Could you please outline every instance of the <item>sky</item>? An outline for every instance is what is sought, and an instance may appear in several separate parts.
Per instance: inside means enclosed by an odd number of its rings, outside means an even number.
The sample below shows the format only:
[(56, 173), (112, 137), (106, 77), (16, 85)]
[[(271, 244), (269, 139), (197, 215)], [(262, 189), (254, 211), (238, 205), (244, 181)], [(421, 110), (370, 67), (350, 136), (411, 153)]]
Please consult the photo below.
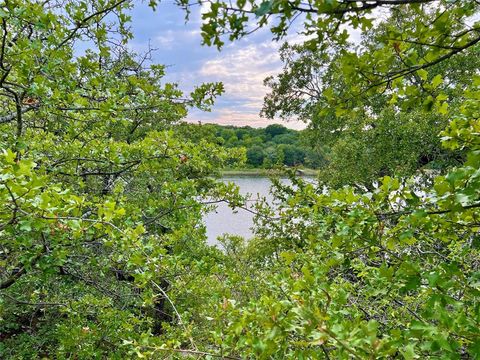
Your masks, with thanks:
[[(190, 91), (196, 86), (204, 82), (223, 82), (226, 91), (217, 101), (211, 112), (204, 112), (197, 110), (191, 110), (186, 121), (228, 125), (262, 127), (272, 123), (280, 123), (290, 128), (301, 129), (306, 125), (297, 121), (283, 122), (279, 119), (267, 120), (259, 116), (264, 96), (268, 90), (263, 84), (263, 80), (268, 76), (281, 73), (282, 65), (278, 52), (281, 43), (272, 41), (268, 28), (262, 29), (245, 38), (232, 43), (226, 43), (220, 52), (214, 47), (202, 46), (200, 33), (201, 19), (199, 6), (192, 12), (189, 22), (185, 23), (184, 11), (167, 0), (160, 3), (155, 12), (143, 2), (138, 1), (132, 12), (132, 30), (135, 38), (131, 41), (131, 48), (138, 53), (143, 53), (150, 47), (156, 49), (152, 55), (152, 62), (167, 65), (166, 81), (178, 83), (181, 90)], [(289, 40), (294, 41), (297, 35), (293, 34)]]

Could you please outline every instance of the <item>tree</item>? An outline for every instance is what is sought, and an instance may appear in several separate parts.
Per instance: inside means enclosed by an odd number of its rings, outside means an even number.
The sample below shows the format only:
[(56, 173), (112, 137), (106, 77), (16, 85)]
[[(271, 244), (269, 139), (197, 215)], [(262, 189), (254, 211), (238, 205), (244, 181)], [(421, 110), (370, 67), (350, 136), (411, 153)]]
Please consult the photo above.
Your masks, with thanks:
[[(398, 104), (396, 99), (389, 99), (391, 94), (382, 94), (358, 98), (342, 105), (342, 109), (330, 106), (327, 90), (332, 90), (341, 97), (346, 97), (349, 90), (338, 66), (338, 53), (314, 51), (303, 45), (283, 46), (281, 56), (285, 63), (284, 71), (276, 77), (267, 78), (266, 83), (272, 89), (265, 99), (263, 115), (271, 118), (280, 117), (286, 119), (296, 118), (306, 122), (309, 126), (308, 134), (312, 147), (324, 148), (323, 156), (329, 160), (321, 174), (322, 180), (333, 186), (348, 184), (359, 184), (370, 186), (379, 176), (408, 176), (423, 168), (444, 168), (461, 158), (460, 154), (448, 152), (441, 148), (437, 134), (446, 126), (448, 120), (443, 110), (438, 114), (427, 115), (416, 107), (402, 105), (402, 113), (398, 114)], [(467, 74), (480, 65), (475, 61), (471, 61), (474, 47), (472, 51), (432, 68), (428, 76), (432, 79), (441, 75), (448, 80), (436, 87), (434, 94), (442, 94), (446, 101), (444, 104), (452, 109), (458, 107), (461, 93), (468, 83)], [(373, 48), (374, 31), (362, 42), (365, 48)], [(418, 79), (413, 75), (404, 81), (417, 85)], [(427, 99), (431, 92), (426, 90), (422, 97)]]
[(305, 155), (303, 151), (292, 145), (287, 144), (283, 144), (278, 147), (281, 152), (282, 150), (283, 156), (283, 164), (289, 166), (295, 166), (300, 164), (303, 163)]
[(289, 145), (297, 144), (299, 143), (298, 138), (298, 134), (294, 133), (286, 133), (278, 135), (277, 135), (273, 137), (271, 141), (277, 144), (291, 144)]
[(258, 167), (262, 165), (265, 156), (262, 147), (256, 145), (247, 149), (247, 164)]
[[(202, 140), (194, 144), (184, 136), (176, 137), (173, 125), (186, 113), (188, 105), (209, 106), (222, 87), (213, 83), (200, 88), (186, 101), (174, 84), (162, 85), (163, 67), (145, 67), (140, 59), (113, 44), (129, 40), (125, 11), (130, 2), (86, 1), (8, 2), (0, 8), (0, 94), (3, 100), (0, 117), (2, 154), (0, 158), (0, 330), (1, 358), (111, 358), (204, 356), (230, 358), (407, 358), (474, 358), (479, 352), (479, 275), (480, 143), (479, 132), (480, 76), (472, 71), (458, 89), (452, 83), (453, 97), (437, 89), (449, 78), (431, 74), (436, 66), (458, 58), (478, 41), (478, 25), (472, 18), (480, 5), (465, 1), (361, 1), (240, 3), (237, 10), (225, 3), (215, 1), (205, 15), (204, 38), (221, 46), (220, 36), (232, 29), (232, 39), (244, 35), (249, 16), (255, 15), (260, 26), (273, 24), (275, 35), (283, 35), (297, 15), (306, 13), (305, 30), (321, 37), (309, 42), (316, 49), (347, 45), (341, 25), (349, 24), (364, 31), (375, 28), (370, 48), (342, 48), (336, 61), (346, 93), (336, 94), (336, 87), (323, 90), (326, 114), (349, 115), (364, 122), (367, 108), (388, 101), (395, 105), (393, 114), (410, 120), (410, 109), (450, 117), (440, 139), (447, 150), (465, 152), (463, 163), (434, 178), (433, 186), (410, 179), (400, 180), (387, 176), (369, 191), (347, 186), (337, 189), (319, 187), (292, 176), (290, 185), (276, 179), (274, 191), (276, 208), (256, 203), (256, 236), (248, 245), (237, 237), (224, 237), (225, 253), (205, 246), (201, 217), (206, 208), (198, 199), (207, 197), (241, 207), (243, 199), (232, 184), (218, 184), (210, 178), (229, 156), (219, 148)], [(97, 49), (75, 58), (72, 48), (80, 40), (89, 40)], [(387, 8), (386, 21), (374, 23), (367, 16), (373, 8)], [(266, 21), (273, 15), (279, 15), (279, 23)], [(391, 130), (386, 121), (381, 134)], [(455, 113), (447, 110), (455, 103)]]
[[(206, 109), (223, 89), (220, 84), (206, 84), (185, 97), (175, 84), (163, 83), (164, 67), (148, 63), (149, 54), (138, 56), (127, 51), (126, 45), (130, 37), (127, 11), (132, 4), (127, 1), (8, 1), (0, 4), (0, 126), (2, 136), (0, 140), (0, 358), (7, 358), (122, 358), (134, 356), (128, 342), (166, 332), (169, 326), (186, 328), (181, 311), (172, 301), (183, 280), (177, 271), (182, 268), (191, 275), (200, 270), (198, 261), (209, 251), (205, 244), (200, 219), (205, 207), (197, 200), (206, 196), (222, 196), (226, 188), (210, 179), (220, 164), (230, 158), (221, 149), (205, 141), (194, 143), (175, 136), (172, 126), (184, 117), (190, 105)], [(77, 56), (76, 50), (81, 42), (88, 42), (90, 49)]]
[[(288, 162), (288, 166), (301, 165), (305, 164), (305, 155), (310, 149), (310, 164), (314, 165), (320, 163), (317, 153), (313, 152), (302, 138), (303, 132), (288, 129), (283, 126), (278, 124), (270, 125), (263, 129), (259, 128), (244, 127), (238, 128), (231, 126), (224, 127), (219, 125), (213, 125), (217, 130), (223, 140), (222, 145), (240, 152), (244, 148), (247, 153), (247, 162), (250, 166), (257, 167), (270, 168), (275, 164), (283, 164), (284, 152), (285, 145), (290, 145), (287, 150)], [(196, 130), (194, 125), (187, 125), (191, 133), (196, 134), (194, 138), (203, 133), (202, 129)], [(235, 134), (241, 134), (241, 139), (236, 137)], [(201, 135), (205, 138), (209, 135)], [(241, 163), (237, 162), (237, 165)]]
[[(339, 0), (333, 1), (314, 0), (303, 3), (299, 1), (286, 2), (249, 0), (234, 2), (215, 1), (203, 15), (202, 34), (204, 43), (222, 48), (224, 35), (231, 40), (236, 40), (262, 27), (269, 26), (274, 38), (278, 40), (285, 36), (294, 22), (301, 18), (304, 36), (311, 37), (304, 43), (308, 49), (321, 51), (326, 57), (338, 53), (335, 66), (346, 83), (347, 93), (342, 96), (336, 88), (329, 87), (323, 92), (327, 100), (336, 108), (338, 113), (348, 111), (344, 105), (361, 98), (361, 100), (378, 93), (387, 92), (392, 101), (407, 98), (402, 104), (408, 106), (421, 102), (425, 106), (446, 110), (444, 93), (433, 92), (442, 82), (442, 76), (428, 77), (429, 71), (446, 60), (453, 59), (476, 45), (480, 40), (475, 16), (480, 5), (475, 2), (458, 1), (453, 4), (446, 0), (363, 1), (357, 2)], [(354, 47), (349, 44), (348, 26), (365, 34), (374, 31), (372, 47)], [(387, 13), (389, 21), (374, 25), (375, 12)], [(187, 0), (177, 2), (188, 11), (193, 4)], [(422, 96), (425, 90), (432, 92), (429, 96)], [(413, 84), (407, 80), (413, 77), (417, 83)]]
[[(364, 8), (357, 4), (339, 1), (328, 4), (321, 2), (309, 2), (310, 10), (292, 2), (283, 7), (268, 3), (263, 6), (252, 4), (253, 12), (258, 11), (266, 17), (277, 16), (281, 19), (280, 26), (271, 28), (275, 35), (288, 30), (288, 18), (308, 13), (311, 18), (303, 24), (313, 36), (303, 44), (282, 46), (281, 57), (285, 65), (282, 74), (267, 79), (266, 84), (273, 90), (266, 96), (262, 114), (269, 118), (299, 119), (308, 123), (311, 131), (312, 146), (326, 151), (321, 155), (331, 159), (321, 179), (332, 185), (359, 183), (368, 186), (380, 175), (407, 176), (423, 167), (445, 167), (461, 158), (458, 153), (449, 153), (440, 147), (436, 134), (443, 128), (447, 118), (442, 118), (449, 110), (454, 111), (461, 102), (460, 95), (469, 83), (469, 74), (478, 67), (476, 25), (466, 20), (478, 10), (477, 5), (458, 3), (452, 6), (439, 1), (428, 1), (415, 4), (408, 1), (398, 4), (371, 2)], [(418, 115), (418, 106), (427, 109), (433, 109), (440, 114), (438, 123), (430, 121), (431, 126), (422, 126), (430, 135), (424, 136), (422, 132), (400, 135), (412, 143), (394, 143), (397, 138), (385, 138), (389, 144), (381, 143), (382, 150), (374, 153), (380, 154), (387, 149), (401, 149), (406, 156), (398, 157), (393, 153), (386, 158), (395, 158), (395, 163), (373, 169), (372, 164), (382, 162), (380, 158), (372, 159), (370, 139), (363, 130), (388, 119), (378, 119), (385, 114), (401, 110), (412, 113), (411, 121), (426, 122), (422, 115)], [(348, 33), (340, 31), (342, 25), (348, 24), (364, 32), (360, 45), (349, 43)], [(374, 27), (370, 20), (372, 8), (382, 8), (390, 15), (387, 21), (380, 22)], [(216, 14), (227, 17), (235, 13), (242, 13), (241, 5), (238, 10), (233, 6), (226, 10), (220, 2)], [(221, 30), (205, 27), (204, 37), (220, 35), (224, 28), (219, 24)], [(361, 176), (349, 170), (356, 161), (359, 169), (370, 169)], [(363, 153), (350, 163), (342, 160), (351, 158), (348, 149)], [(440, 44), (429, 41), (444, 32), (449, 36)], [(419, 153), (415, 145), (429, 139), (424, 148), (429, 153)], [(245, 25), (240, 22), (234, 24), (240, 29)], [(399, 31), (404, 25), (409, 31)], [(458, 38), (464, 38), (458, 44), (454, 44)], [(260, 20), (258, 26), (268, 25)], [(343, 175), (337, 178), (339, 168)], [(244, 34), (239, 31), (236, 36), (240, 37)], [(432, 26), (425, 26), (427, 20)], [(357, 17), (358, 12), (365, 16)], [(406, 128), (399, 124), (398, 129)]]
[[(229, 33), (231, 40), (246, 35), (246, 27), (256, 15), (257, 26), (270, 26), (275, 36), (283, 36), (293, 20), (306, 13), (304, 27), (307, 34), (318, 35), (306, 44), (311, 48), (335, 55), (335, 64), (327, 63), (327, 68), (338, 68), (338, 79), (321, 91), (323, 115), (330, 115), (332, 120), (344, 121), (354, 119), (367, 137), (379, 135), (386, 141), (375, 152), (389, 147), (388, 136), (396, 135), (389, 122), (397, 115), (406, 122), (416, 118), (416, 111), (423, 111), (426, 117), (447, 116), (445, 127), (440, 136), (444, 150), (466, 152), (460, 164), (443, 169), (446, 174), (434, 177), (433, 187), (414, 178), (399, 180), (386, 175), (368, 191), (347, 186), (336, 189), (321, 188), (292, 177), (292, 187), (277, 180), (274, 193), (279, 208), (258, 206), (256, 238), (246, 246), (233, 239), (228, 248), (232, 258), (224, 261), (221, 274), (231, 274), (215, 287), (218, 294), (228, 294), (227, 298), (208, 314), (215, 328), (213, 341), (231, 356), (263, 358), (323, 358), (327, 359), (370, 358), (475, 358), (480, 350), (478, 277), (479, 273), (478, 222), (480, 203), (480, 141), (478, 136), (480, 87), (477, 65), (473, 65), (470, 74), (462, 74), (457, 91), (449, 99), (449, 90), (457, 86), (438, 66), (449, 67), (479, 42), (477, 17), (479, 5), (475, 2), (407, 1), (383, 1), (239, 2), (235, 4), (215, 2), (206, 16), (203, 28), (205, 42), (222, 46), (222, 35)], [(366, 33), (372, 30), (371, 47), (352, 47), (348, 46), (345, 25), (350, 25)], [(363, 121), (378, 119), (367, 114), (370, 109), (379, 113), (391, 110), (380, 121), (381, 126)], [(372, 9), (381, 9), (386, 20), (374, 22), (369, 19)], [(354, 139), (339, 135), (337, 140), (349, 147)], [(411, 131), (407, 123), (400, 134), (407, 136)], [(344, 131), (343, 126), (334, 125), (336, 130)]]
[(288, 130), (288, 129), (282, 125), (278, 124), (271, 124), (266, 127), (265, 130), (266, 135), (271, 139), (278, 135), (284, 134), (289, 131)]

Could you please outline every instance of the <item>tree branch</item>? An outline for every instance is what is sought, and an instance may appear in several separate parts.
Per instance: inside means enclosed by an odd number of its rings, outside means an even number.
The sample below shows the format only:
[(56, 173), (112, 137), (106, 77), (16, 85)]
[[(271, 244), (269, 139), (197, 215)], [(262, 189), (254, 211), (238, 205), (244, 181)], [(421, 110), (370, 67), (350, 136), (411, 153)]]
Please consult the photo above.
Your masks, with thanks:
[(2, 294), (2, 296), (4, 296), (8, 298), (18, 304), (40, 307), (47, 306), (62, 306), (67, 307), (68, 305), (64, 303), (52, 303), (44, 302), (34, 303), (17, 299), (7, 294)]
[[(18, 115), (18, 110), (13, 113), (8, 114), (1, 117), (0, 118), (0, 124), (7, 123), (11, 122), (17, 119)], [(34, 106), (30, 106), (24, 107), (20, 109), (21, 114), (23, 114), (28, 112), (32, 110), (34, 110), (38, 108), (38, 105)]]
[(77, 26), (71, 30), (70, 34), (57, 45), (54, 50), (58, 50), (62, 47), (76, 35), (78, 31), (82, 28), (93, 18), (100, 15), (105, 14), (113, 10), (117, 7), (130, 0), (121, 0), (116, 2), (110, 6), (91, 14), (83, 19), (79, 21)]

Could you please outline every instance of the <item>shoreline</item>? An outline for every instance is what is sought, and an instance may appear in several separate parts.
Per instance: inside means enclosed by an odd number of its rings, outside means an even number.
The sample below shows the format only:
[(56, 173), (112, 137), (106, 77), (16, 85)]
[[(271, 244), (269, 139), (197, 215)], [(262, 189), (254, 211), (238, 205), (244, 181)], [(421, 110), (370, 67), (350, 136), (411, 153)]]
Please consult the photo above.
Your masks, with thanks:
[[(254, 168), (248, 169), (227, 169), (221, 170), (221, 176), (261, 176), (278, 175), (282, 175), (286, 174), (286, 171), (281, 169), (270, 169)], [(317, 176), (319, 170), (311, 169), (307, 169), (301, 168), (303, 169), (296, 169), (298, 175), (311, 177), (312, 176)]]

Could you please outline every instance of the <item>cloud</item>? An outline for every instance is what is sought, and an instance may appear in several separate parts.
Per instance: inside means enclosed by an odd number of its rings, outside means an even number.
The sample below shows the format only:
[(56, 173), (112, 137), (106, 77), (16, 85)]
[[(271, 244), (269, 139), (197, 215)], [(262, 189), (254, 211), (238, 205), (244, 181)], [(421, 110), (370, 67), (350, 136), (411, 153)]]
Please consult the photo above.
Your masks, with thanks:
[[(213, 123), (223, 125), (245, 126), (258, 127), (264, 127), (270, 124), (279, 123), (282, 121), (276, 120), (270, 120), (261, 118), (255, 113), (248, 113), (244, 111), (240, 111), (230, 108), (225, 108), (221, 109), (216, 109), (214, 112), (210, 113), (201, 112), (197, 110), (193, 110), (187, 120), (188, 122), (197, 123)], [(284, 126), (294, 129), (303, 129), (307, 126), (302, 122), (293, 122), (283, 123)]]
[(179, 34), (178, 33), (171, 30), (167, 30), (169, 31), (164, 32), (160, 35), (158, 35), (154, 38), (153, 42), (153, 46), (156, 47), (160, 47), (164, 49), (166, 48), (171, 50)]
[[(167, 74), (164, 81), (178, 83), (180, 88), (188, 93), (197, 85), (206, 82), (224, 82), (225, 94), (220, 97), (210, 114), (192, 110), (188, 119), (194, 121), (228, 123), (240, 125), (264, 126), (272, 122), (258, 117), (263, 104), (263, 99), (268, 90), (263, 84), (264, 79), (281, 71), (282, 66), (278, 53), (281, 43), (271, 42), (271, 35), (268, 29), (262, 29), (241, 40), (231, 43), (226, 43), (221, 52), (213, 47), (201, 46), (201, 12), (207, 11), (209, 5), (199, 6), (193, 9), (189, 22), (185, 23), (182, 11), (170, 3), (162, 3), (154, 13), (145, 5), (134, 7), (132, 28), (135, 32), (135, 39), (130, 48), (142, 53), (148, 49), (148, 44), (158, 50), (152, 54), (153, 62), (167, 65)], [(299, 37), (295, 34), (288, 37), (298, 41)]]
[(186, 26), (178, 28), (180, 29), (162, 31), (157, 35), (153, 38), (152, 45), (157, 48), (163, 51), (168, 50), (175, 50), (174, 48), (181, 46), (192, 46), (200, 42), (201, 38), (200, 35), (201, 33), (199, 29), (188, 29)]
[[(281, 64), (278, 54), (278, 45), (270, 42), (260, 42), (262, 43), (237, 44), (226, 47), (223, 53), (202, 63), (199, 69), (193, 77), (198, 81), (220, 81), (224, 84), (225, 92), (212, 113), (206, 116), (210, 119), (217, 119), (223, 122), (230, 120), (237, 123), (241, 121), (243, 126), (249, 122), (253, 124), (265, 123), (265, 119), (260, 119), (258, 115), (261, 109), (264, 97), (268, 90), (263, 84), (264, 79), (279, 72), (281, 68)], [(195, 113), (191, 117), (199, 115)]]

